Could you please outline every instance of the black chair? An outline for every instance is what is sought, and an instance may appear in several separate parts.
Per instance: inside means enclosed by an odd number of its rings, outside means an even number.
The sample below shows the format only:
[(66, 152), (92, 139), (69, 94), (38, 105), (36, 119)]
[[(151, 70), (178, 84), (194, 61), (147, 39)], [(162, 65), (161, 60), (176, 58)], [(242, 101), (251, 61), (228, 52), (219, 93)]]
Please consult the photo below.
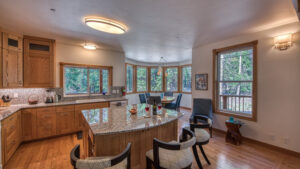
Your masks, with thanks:
[(198, 122), (206, 123), (210, 124), (209, 125), (210, 136), (212, 137), (212, 130), (213, 116), (213, 112), (212, 101), (211, 99), (207, 99), (195, 98), (193, 101), (193, 107), (192, 114), (190, 118), (190, 122), (193, 121), (195, 115), (202, 116), (208, 119), (207, 121), (204, 121), (200, 119), (199, 120)]
[(161, 104), (161, 97), (159, 96), (150, 96), (148, 101), (148, 105), (149, 104), (153, 105), (154, 104), (154, 100), (156, 104)]
[(164, 92), (164, 96), (171, 96), (172, 97), (173, 96), (173, 92), (167, 91), (168, 92)]
[(124, 151), (120, 154), (116, 156), (112, 157), (90, 157), (86, 159), (80, 159), (80, 145), (76, 145), (72, 150), (70, 154), (71, 162), (71, 163), (74, 168), (75, 169), (85, 169), (90, 168), (91, 165), (97, 165), (97, 168), (101, 169), (110, 168), (112, 169), (117, 168), (115, 169), (122, 168), (131, 169), (130, 159), (131, 147), (131, 143), (128, 143), (128, 144)]
[(180, 107), (181, 100), (182, 96), (181, 92), (180, 95), (179, 93), (176, 100), (177, 101), (173, 103), (173, 102), (166, 105), (165, 108), (170, 109), (178, 110)]
[(146, 99), (145, 94), (139, 94), (140, 103), (146, 103)]
[[(209, 143), (210, 136), (208, 132), (204, 129), (206, 128), (209, 128), (210, 126), (207, 122), (206, 124), (200, 123), (198, 123), (199, 120), (206, 121), (210, 120), (207, 117), (195, 115), (193, 118), (193, 121), (190, 123), (190, 127), (186, 127), (185, 129), (189, 130), (189, 129), (194, 132), (196, 138), (196, 142), (195, 145), (199, 145), (198, 146), (202, 154), (206, 161), (209, 165), (211, 164), (206, 155), (202, 146)], [(197, 163), (199, 169), (203, 169), (197, 150), (196, 146), (193, 146), (193, 153)], [(182, 134), (180, 137), (180, 140), (184, 140), (184, 138)]]
[(195, 146), (196, 139), (194, 134), (191, 130), (185, 129), (183, 129), (183, 137), (182, 142), (179, 143), (175, 141), (168, 142), (170, 143), (163, 142), (155, 138), (154, 137), (153, 144), (153, 149), (148, 151), (146, 154), (146, 157), (147, 169), (152, 169), (152, 165), (156, 169), (164, 169), (162, 168), (171, 169), (176, 168), (189, 169), (191, 168), (193, 160), (193, 154), (190, 148)]

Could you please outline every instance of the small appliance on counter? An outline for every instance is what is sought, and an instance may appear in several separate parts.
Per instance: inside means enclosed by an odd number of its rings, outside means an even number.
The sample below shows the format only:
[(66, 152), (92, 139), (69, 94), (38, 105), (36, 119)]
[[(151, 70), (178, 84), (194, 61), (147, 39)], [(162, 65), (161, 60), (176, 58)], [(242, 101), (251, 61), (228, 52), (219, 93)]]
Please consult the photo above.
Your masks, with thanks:
[(54, 103), (54, 94), (52, 90), (50, 89), (46, 90), (47, 93), (45, 99), (45, 103)]
[(10, 105), (10, 101), (12, 100), (9, 95), (3, 95), (1, 99), (0, 100), (0, 107), (9, 107)]

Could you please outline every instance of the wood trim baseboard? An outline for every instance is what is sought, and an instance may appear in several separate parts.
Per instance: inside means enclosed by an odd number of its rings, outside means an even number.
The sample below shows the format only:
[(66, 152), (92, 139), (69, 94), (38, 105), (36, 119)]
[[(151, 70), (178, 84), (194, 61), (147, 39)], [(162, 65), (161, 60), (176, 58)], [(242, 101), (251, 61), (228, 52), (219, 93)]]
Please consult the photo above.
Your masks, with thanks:
[[(297, 157), (299, 157), (300, 159), (300, 152), (298, 152), (290, 150), (284, 148), (269, 144), (269, 143), (262, 142), (251, 138), (245, 137), (243, 135), (243, 141), (247, 142), (248, 143), (256, 144), (261, 146), (266, 147), (275, 151), (283, 152), (290, 155)], [(226, 134), (226, 131), (220, 129), (214, 128), (213, 127), (213, 131), (218, 133), (225, 134)]]

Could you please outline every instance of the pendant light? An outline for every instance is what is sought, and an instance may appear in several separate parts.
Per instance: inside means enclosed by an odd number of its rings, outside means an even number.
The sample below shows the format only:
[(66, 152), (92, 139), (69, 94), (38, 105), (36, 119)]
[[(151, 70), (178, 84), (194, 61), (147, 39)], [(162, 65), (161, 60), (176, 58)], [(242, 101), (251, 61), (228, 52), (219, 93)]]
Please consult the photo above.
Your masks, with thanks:
[[(166, 66), (167, 64), (167, 60), (162, 57), (161, 57), (159, 61), (159, 65), (157, 75), (160, 76), (163, 71), (163, 66)], [(167, 76), (167, 73), (164, 75)]]

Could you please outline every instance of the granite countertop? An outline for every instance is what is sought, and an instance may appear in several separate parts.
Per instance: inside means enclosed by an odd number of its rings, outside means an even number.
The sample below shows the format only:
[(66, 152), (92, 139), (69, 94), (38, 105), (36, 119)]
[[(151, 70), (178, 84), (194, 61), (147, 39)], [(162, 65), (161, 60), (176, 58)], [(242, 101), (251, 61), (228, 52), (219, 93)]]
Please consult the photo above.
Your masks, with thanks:
[(183, 116), (183, 113), (173, 110), (163, 108), (159, 110), (157, 115), (149, 115), (152, 114), (151, 107), (149, 112), (145, 112), (145, 104), (137, 104), (138, 113), (134, 115), (130, 115), (132, 114), (128, 111), (131, 109), (132, 105), (116, 107), (96, 109), (82, 110), (82, 112), (92, 131), (94, 135), (103, 135), (117, 133), (127, 132), (141, 130), (150, 128), (162, 125), (173, 121)]
[(104, 98), (98, 99), (90, 99), (71, 101), (64, 101), (56, 103), (39, 103), (34, 105), (24, 104), (20, 104), (12, 105), (9, 107), (0, 107), (0, 121), (6, 118), (16, 112), (22, 109), (27, 108), (35, 108), (44, 107), (55, 106), (72, 105), (79, 104), (90, 103), (114, 101), (123, 101), (128, 100), (124, 97), (117, 97), (115, 98), (110, 98), (102, 99)]

